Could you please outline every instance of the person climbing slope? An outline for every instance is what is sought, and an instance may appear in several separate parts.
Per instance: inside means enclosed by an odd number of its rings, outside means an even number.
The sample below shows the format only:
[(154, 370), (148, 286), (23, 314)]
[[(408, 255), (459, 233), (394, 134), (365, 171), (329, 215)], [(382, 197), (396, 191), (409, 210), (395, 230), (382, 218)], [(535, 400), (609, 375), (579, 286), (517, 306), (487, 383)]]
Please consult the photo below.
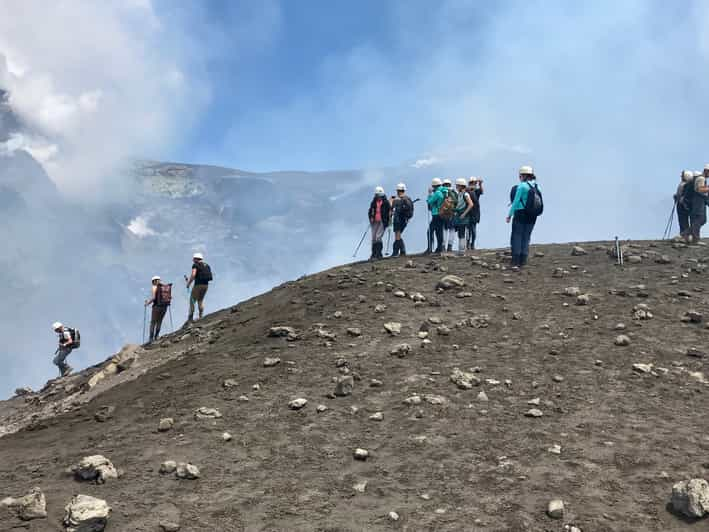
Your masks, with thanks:
[(151, 281), (151, 297), (145, 301), (145, 307), (152, 305), (149, 339), (149, 343), (154, 341), (159, 337), (162, 322), (171, 302), (171, 284), (162, 284), (160, 276), (154, 276)]
[(66, 359), (72, 351), (80, 346), (80, 337), (79, 330), (64, 326), (61, 322), (55, 322), (52, 326), (53, 331), (58, 334), (58, 345), (53, 362), (59, 369), (60, 378), (71, 374), (72, 368), (66, 363)]
[(193, 256), (193, 263), (190, 277), (186, 278), (188, 290), (194, 281), (194, 286), (190, 294), (190, 299), (188, 319), (188, 323), (193, 321), (193, 317), (196, 303), (199, 311), (199, 319), (202, 319), (204, 314), (204, 301), (208, 288), (209, 282), (213, 281), (213, 276), (210, 266), (204, 260), (202, 253), (195, 253)]

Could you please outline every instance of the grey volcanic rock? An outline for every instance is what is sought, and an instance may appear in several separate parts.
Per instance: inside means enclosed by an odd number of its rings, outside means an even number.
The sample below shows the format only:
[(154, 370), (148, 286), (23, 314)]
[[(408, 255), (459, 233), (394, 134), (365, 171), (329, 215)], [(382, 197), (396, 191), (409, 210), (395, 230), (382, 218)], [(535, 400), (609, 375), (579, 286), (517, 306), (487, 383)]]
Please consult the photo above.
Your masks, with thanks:
[(21, 520), (26, 521), (47, 517), (46, 502), (45, 496), (39, 487), (34, 487), (24, 496), (17, 498), (7, 498), (0, 501), (0, 506), (4, 506), (10, 508)]
[(100, 532), (104, 530), (107, 524), (111, 511), (111, 509), (105, 501), (91, 496), (79, 494), (74, 497), (65, 508), (65, 516), (63, 521), (67, 532)]
[(72, 466), (71, 470), (78, 480), (93, 481), (99, 483), (104, 483), (108, 480), (118, 478), (118, 474), (112, 463), (105, 457), (101, 455), (94, 455), (83, 458), (78, 464)]
[(690, 480), (677, 482), (672, 488), (671, 504), (674, 510), (689, 517), (696, 518), (700, 518), (709, 513), (709, 483), (704, 479), (695, 478)]

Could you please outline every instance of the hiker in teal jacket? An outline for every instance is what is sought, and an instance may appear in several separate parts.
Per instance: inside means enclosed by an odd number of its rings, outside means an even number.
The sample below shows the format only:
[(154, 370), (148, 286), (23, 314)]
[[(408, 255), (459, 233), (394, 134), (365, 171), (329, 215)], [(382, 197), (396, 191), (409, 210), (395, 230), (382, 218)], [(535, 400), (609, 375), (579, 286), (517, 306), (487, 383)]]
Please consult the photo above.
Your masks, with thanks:
[(433, 235), (435, 234), (437, 246), (434, 253), (443, 253), (443, 221), (439, 214), (439, 211), (446, 197), (446, 193), (444, 187), (442, 187), (442, 181), (438, 178), (433, 178), (432, 184), (427, 201), (428, 206), (431, 211), (432, 217), (429, 229), (429, 243), (426, 253), (431, 253), (433, 241)]
[(527, 200), (529, 191), (531, 187), (535, 187), (539, 190), (533, 168), (529, 166), (521, 166), (519, 173), (521, 183), (517, 185), (515, 195), (506, 220), (508, 224), (512, 220), (511, 241), (512, 267), (521, 267), (526, 265), (528, 260), (530, 239), (536, 222), (536, 217), (528, 215), (525, 209), (525, 201)]

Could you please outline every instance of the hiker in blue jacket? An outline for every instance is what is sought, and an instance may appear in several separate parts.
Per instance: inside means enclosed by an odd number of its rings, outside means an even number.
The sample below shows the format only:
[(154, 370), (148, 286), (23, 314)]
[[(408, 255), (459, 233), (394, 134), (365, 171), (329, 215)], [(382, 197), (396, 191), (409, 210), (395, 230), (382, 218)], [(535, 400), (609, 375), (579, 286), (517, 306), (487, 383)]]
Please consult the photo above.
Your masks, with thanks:
[(522, 166), (519, 171), (520, 182), (516, 189), (515, 195), (505, 222), (509, 223), (512, 221), (511, 239), (512, 267), (521, 267), (527, 264), (531, 237), (536, 221), (537, 215), (531, 214), (526, 204), (530, 196), (530, 189), (534, 188), (541, 198), (541, 193), (536, 182), (536, 178), (532, 166)]

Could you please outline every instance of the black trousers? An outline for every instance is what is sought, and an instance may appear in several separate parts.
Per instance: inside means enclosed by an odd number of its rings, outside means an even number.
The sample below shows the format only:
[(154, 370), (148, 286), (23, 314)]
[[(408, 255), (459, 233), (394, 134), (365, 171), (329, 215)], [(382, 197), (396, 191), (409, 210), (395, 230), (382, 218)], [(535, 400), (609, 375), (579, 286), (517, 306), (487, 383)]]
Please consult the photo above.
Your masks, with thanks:
[(432, 218), (430, 227), (429, 232), (431, 240), (431, 243), (433, 243), (433, 235), (436, 239), (436, 245), (435, 252), (440, 254), (443, 250), (443, 235), (445, 224), (445, 220), (438, 215), (433, 215)]
[(680, 235), (686, 236), (688, 230), (690, 225), (689, 220), (690, 217), (689, 210), (682, 206), (678, 203), (676, 208), (678, 220), (679, 225)]

